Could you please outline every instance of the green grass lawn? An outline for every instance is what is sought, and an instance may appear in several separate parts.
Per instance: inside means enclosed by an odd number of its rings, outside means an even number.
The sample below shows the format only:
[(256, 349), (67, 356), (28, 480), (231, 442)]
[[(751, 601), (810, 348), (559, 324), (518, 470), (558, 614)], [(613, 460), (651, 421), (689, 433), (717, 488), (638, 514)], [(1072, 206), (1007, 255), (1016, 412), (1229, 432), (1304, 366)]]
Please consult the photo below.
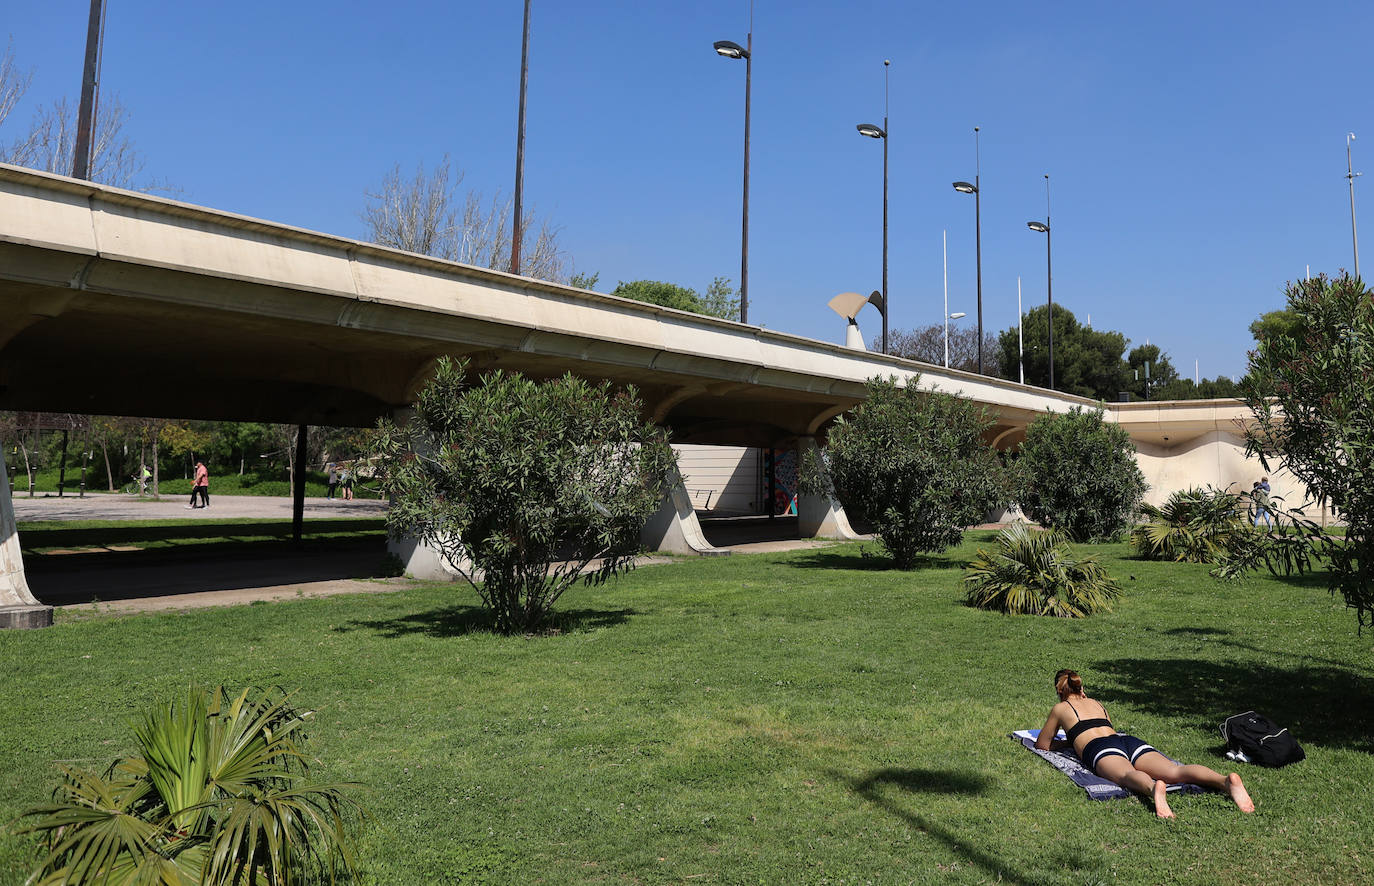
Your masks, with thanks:
[[(640, 570), (615, 585), (570, 591), (561, 608), (561, 633), (510, 639), (489, 634), (472, 592), (457, 585), (163, 615), (67, 620), (46, 631), (0, 633), (0, 664), (8, 678), (0, 718), (0, 821), (45, 798), (57, 780), (57, 760), (100, 766), (130, 748), (129, 719), (188, 684), (280, 684), (320, 715), (313, 731), (320, 778), (359, 781), (372, 816), (362, 829), (363, 882), (377, 884), (587, 882), (674, 883), (1357, 884), (1373, 876), (1374, 654), (1351, 614), (1314, 579), (1217, 585), (1201, 566), (1136, 561), (1123, 544), (1094, 547), (1127, 592), (1113, 613), (1080, 622), (998, 616), (960, 605), (959, 568), (975, 549), (968, 543), (912, 573), (892, 572), (853, 545), (785, 554), (690, 560)], [(1136, 800), (1095, 802), (1005, 734), (1041, 724), (1053, 700), (1052, 674), (1075, 667), (1117, 722), (1173, 756), (1224, 769), (1216, 723), (1252, 706), (1291, 728), (1309, 753), (1306, 762), (1280, 770), (1243, 769), (1259, 811), (1246, 817), (1217, 794), (1177, 798), (1178, 821), (1159, 822)], [(29, 838), (0, 835), (0, 881), (19, 884), (36, 854)]]

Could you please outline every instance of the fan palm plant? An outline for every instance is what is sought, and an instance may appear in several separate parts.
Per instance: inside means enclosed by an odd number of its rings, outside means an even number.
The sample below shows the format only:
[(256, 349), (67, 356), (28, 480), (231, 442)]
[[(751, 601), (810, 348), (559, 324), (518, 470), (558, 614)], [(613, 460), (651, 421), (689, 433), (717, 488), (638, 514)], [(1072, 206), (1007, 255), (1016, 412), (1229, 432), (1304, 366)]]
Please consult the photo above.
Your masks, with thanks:
[(1242, 515), (1241, 500), (1229, 491), (1209, 486), (1204, 488), (1191, 488), (1174, 492), (1160, 508), (1145, 503), (1140, 509), (1149, 521), (1132, 529), (1131, 540), (1140, 555), (1145, 558), (1197, 563), (1216, 563), (1239, 551), (1252, 533)]
[(1110, 608), (1110, 603), (1120, 595), (1120, 589), (1099, 563), (1090, 557), (1077, 559), (1062, 533), (1053, 530), (1033, 533), (1023, 524), (1014, 524), (998, 534), (995, 551), (980, 548), (965, 574), (966, 602), (978, 608), (1013, 614), (1029, 614), (1071, 618), (1084, 617)]
[(103, 773), (69, 767), (52, 803), (26, 812), (38, 820), (23, 830), (46, 836), (49, 852), (28, 882), (34, 886), (95, 883), (128, 886), (136, 884), (236, 884), (272, 886), (300, 883), (315, 874), (327, 872), (331, 881), (341, 865), (351, 871), (355, 863), (345, 818), (359, 807), (345, 795), (346, 784), (309, 784), (303, 727), (313, 713), (294, 710), (286, 696), (267, 693), (253, 700), (248, 689), (232, 699), (223, 689), (192, 689), (182, 704), (171, 703), (144, 716), (133, 728), (139, 754), (117, 760)]

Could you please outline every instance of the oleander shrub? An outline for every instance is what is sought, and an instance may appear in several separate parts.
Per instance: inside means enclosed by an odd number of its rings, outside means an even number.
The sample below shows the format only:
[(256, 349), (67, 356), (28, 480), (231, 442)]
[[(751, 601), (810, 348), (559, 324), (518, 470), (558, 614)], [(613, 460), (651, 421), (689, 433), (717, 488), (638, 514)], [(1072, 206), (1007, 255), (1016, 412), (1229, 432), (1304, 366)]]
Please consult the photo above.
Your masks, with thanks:
[(809, 457), (803, 465), (804, 487), (816, 494), (833, 494), (856, 518), (869, 524), (899, 569), (913, 568), (920, 553), (941, 552), (959, 541), (965, 528), (981, 522), (988, 511), (1002, 502), (998, 477), (1001, 467), (994, 451), (983, 440), (990, 421), (985, 409), (970, 400), (937, 391), (919, 389), (913, 376), (901, 387), (894, 378), (869, 380), (867, 399), (836, 421), (829, 432), (827, 449), (819, 461)]
[(1136, 449), (1123, 427), (1105, 420), (1101, 409), (1087, 410), (1075, 406), (1065, 413), (1052, 413), (1036, 419), (1030, 425), (1018, 459), (1019, 501), (1027, 516), (1044, 526), (1062, 531), (1070, 540), (1079, 542), (1117, 537), (1130, 526), (1148, 486), (1136, 462)]
[(413, 418), (404, 428), (383, 420), (373, 436), (382, 489), (392, 497), (387, 526), (393, 534), (422, 539), (473, 586), (501, 634), (541, 630), (558, 598), (575, 583), (599, 584), (633, 567), (641, 530), (662, 502), (675, 457), (663, 429), (643, 420), (643, 409), (635, 389), (614, 390), (608, 383), (594, 384), (572, 375), (544, 382), (497, 370), (472, 383), (467, 377), (465, 361), (439, 360), (434, 378), (420, 393)]
[(994, 550), (979, 549), (963, 578), (967, 603), (977, 608), (1011, 614), (1026, 614), (1079, 619), (1108, 609), (1120, 594), (1120, 588), (1094, 558), (1076, 556), (1063, 533), (1055, 530), (1032, 531), (1024, 524), (1017, 523), (1001, 531), (996, 538)]
[(221, 884), (274, 886), (334, 879), (355, 867), (351, 824), (359, 807), (346, 793), (350, 785), (310, 783), (305, 726), (314, 713), (297, 711), (282, 693), (247, 690), (234, 697), (222, 689), (191, 689), (182, 701), (166, 704), (144, 715), (134, 727), (137, 754), (117, 759), (102, 771), (63, 765), (64, 778), (51, 803), (29, 810), (25, 817), (37, 819), (22, 830), (44, 837), (47, 853), (28, 881), (36, 886), (95, 884), (114, 886)]
[(1136, 526), (1131, 533), (1131, 541), (1139, 555), (1147, 559), (1197, 563), (1219, 563), (1239, 551), (1249, 541), (1252, 531), (1244, 516), (1242, 501), (1227, 489), (1219, 489), (1210, 485), (1204, 488), (1191, 488), (1173, 492), (1161, 507), (1142, 503), (1141, 512), (1148, 521)]

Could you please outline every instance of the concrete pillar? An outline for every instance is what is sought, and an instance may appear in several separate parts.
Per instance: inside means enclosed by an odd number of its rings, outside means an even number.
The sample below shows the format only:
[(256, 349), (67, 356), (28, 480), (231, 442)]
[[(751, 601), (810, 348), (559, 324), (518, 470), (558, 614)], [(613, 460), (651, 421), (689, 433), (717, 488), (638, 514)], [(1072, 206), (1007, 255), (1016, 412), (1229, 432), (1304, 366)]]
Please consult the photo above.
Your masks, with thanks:
[(649, 520), (641, 532), (641, 542), (650, 550), (707, 556), (724, 556), (730, 553), (728, 549), (714, 547), (705, 538), (679, 471), (675, 464), (670, 468), (667, 493), (659, 509)]
[[(400, 560), (404, 575), (421, 580), (446, 581), (456, 581), (462, 578), (461, 573), (441, 555), (437, 549), (419, 539), (409, 536), (396, 536), (388, 533), (387, 550)], [(398, 426), (405, 427), (413, 419), (415, 412), (410, 406), (393, 411), (392, 419)], [(462, 563), (463, 568), (471, 571), (470, 563)]]
[(30, 592), (26, 581), (8, 477), (0, 470), (0, 628), (38, 628), (52, 625), (53, 609), (40, 603)]
[[(850, 525), (842, 505), (832, 495), (807, 495), (799, 490), (797, 503), (799, 535), (804, 538), (810, 537), (858, 540), (863, 538)], [(805, 464), (807, 453), (820, 454), (818, 444), (813, 436), (798, 437), (798, 465)]]

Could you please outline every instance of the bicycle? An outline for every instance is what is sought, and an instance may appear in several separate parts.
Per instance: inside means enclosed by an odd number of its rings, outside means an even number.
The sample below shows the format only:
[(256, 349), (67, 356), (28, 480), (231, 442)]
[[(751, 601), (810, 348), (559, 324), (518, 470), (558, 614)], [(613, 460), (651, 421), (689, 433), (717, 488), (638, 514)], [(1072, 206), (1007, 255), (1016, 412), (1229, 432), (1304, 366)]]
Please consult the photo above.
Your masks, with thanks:
[(143, 481), (135, 477), (120, 490), (125, 494), (136, 496), (146, 496), (150, 494), (147, 481)]

